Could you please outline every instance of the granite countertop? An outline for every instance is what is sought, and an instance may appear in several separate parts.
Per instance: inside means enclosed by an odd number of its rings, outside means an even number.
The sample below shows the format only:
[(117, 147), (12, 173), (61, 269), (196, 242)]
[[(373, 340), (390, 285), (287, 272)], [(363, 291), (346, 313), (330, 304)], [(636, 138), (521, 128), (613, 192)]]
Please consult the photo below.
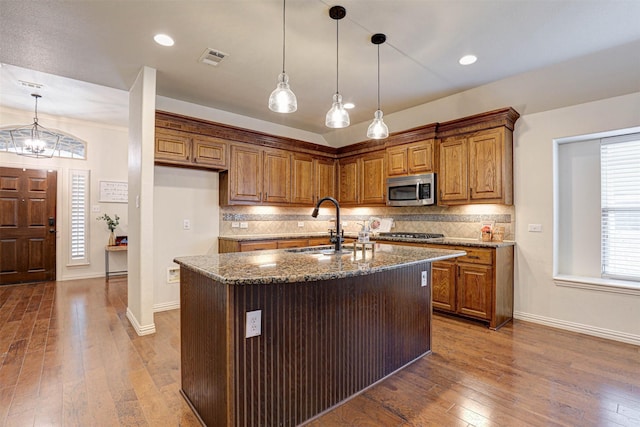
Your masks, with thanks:
[[(426, 239), (392, 237), (372, 235), (371, 240), (382, 242), (388, 241), (393, 242), (424, 243), (446, 245), (495, 248), (515, 245), (515, 241), (510, 241), (506, 240), (502, 242), (487, 242), (476, 239), (450, 237)], [(304, 238), (329, 237), (325, 231), (320, 233), (302, 233), (288, 234), (266, 235), (249, 235), (221, 236), (218, 238), (223, 240), (238, 241), (269, 240)], [(357, 233), (351, 233), (347, 232), (344, 237), (353, 238), (357, 238)]]
[(304, 282), (327, 280), (371, 274), (425, 261), (436, 261), (466, 255), (463, 251), (382, 244), (377, 244), (374, 256), (367, 250), (366, 259), (362, 259), (362, 251), (357, 251), (355, 257), (352, 251), (336, 255), (325, 255), (318, 253), (313, 253), (313, 249), (286, 249), (196, 256), (178, 257), (174, 261), (184, 268), (200, 273), (224, 284), (233, 285), (266, 284)]
[(510, 241), (496, 242), (492, 241), (486, 242), (478, 239), (460, 238), (447, 237), (426, 239), (390, 237), (382, 236), (371, 237), (373, 239), (380, 242), (389, 241), (398, 242), (419, 243), (423, 243), (443, 245), (449, 245), (473, 247), (481, 247), (494, 248), (508, 246), (514, 246), (516, 241)]

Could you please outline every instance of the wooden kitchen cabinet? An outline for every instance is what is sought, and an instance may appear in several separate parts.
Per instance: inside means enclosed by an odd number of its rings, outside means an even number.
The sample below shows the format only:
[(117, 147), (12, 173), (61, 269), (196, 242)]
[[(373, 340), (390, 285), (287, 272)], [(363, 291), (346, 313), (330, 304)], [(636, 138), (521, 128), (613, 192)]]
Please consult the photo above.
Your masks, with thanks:
[(227, 168), (227, 142), (222, 139), (189, 133), (170, 129), (156, 128), (155, 135), (155, 146), (154, 161), (158, 164), (172, 165), (185, 167), (218, 170)]
[(483, 203), (513, 204), (512, 173), (512, 132), (506, 128), (500, 127), (442, 139), (440, 143), (440, 168), (438, 178), (439, 197), (438, 204), (445, 205)]
[(360, 182), (360, 194), (359, 203), (366, 206), (375, 205), (385, 205), (386, 194), (385, 152), (379, 152), (370, 154), (363, 156), (360, 160), (361, 167)]
[(428, 140), (391, 147), (386, 149), (387, 163), (387, 176), (402, 176), (434, 172), (434, 149), (435, 139)]
[(432, 245), (428, 243), (427, 247), (446, 249), (464, 250), (468, 254), (451, 261), (439, 261), (432, 263), (432, 290), (433, 306), (435, 310), (464, 316), (488, 322), (491, 329), (497, 329), (513, 318), (513, 246), (508, 246), (493, 248), (486, 248), (462, 246)]
[(291, 153), (285, 150), (269, 149), (247, 145), (239, 145), (233, 144), (230, 148), (230, 166), (228, 171), (220, 172), (220, 205), (233, 204), (270, 204), (274, 205), (289, 204), (291, 200)]
[(331, 159), (323, 159), (304, 154), (294, 153), (292, 157), (292, 204), (313, 206), (320, 198), (328, 196), (336, 198), (335, 190), (336, 184), (335, 161)]
[(199, 165), (210, 166), (216, 169), (222, 169), (226, 168), (227, 162), (226, 163), (227, 142), (219, 138), (199, 135), (195, 135), (192, 139), (193, 162)]
[(328, 237), (294, 238), (271, 239), (267, 240), (263, 239), (249, 240), (244, 240), (240, 241), (219, 237), (218, 254), (226, 253), (276, 249), (297, 248), (301, 247), (325, 245), (331, 244)]
[(264, 193), (262, 198), (262, 202), (268, 204), (287, 204), (291, 202), (291, 153), (283, 150), (265, 149), (263, 153), (264, 168), (263, 185)]
[(386, 200), (385, 190), (386, 186), (385, 152), (381, 151), (362, 156), (345, 158), (339, 160), (339, 201), (341, 205), (363, 205), (367, 206), (378, 205), (384, 205)]

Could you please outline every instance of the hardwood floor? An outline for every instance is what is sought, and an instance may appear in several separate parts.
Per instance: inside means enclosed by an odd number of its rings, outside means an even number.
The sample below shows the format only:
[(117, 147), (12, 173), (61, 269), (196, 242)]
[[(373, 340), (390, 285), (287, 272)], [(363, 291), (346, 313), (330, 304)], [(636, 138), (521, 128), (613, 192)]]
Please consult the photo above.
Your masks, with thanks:
[[(433, 316), (433, 354), (423, 358), (344, 404), (308, 424), (314, 426), (640, 426), (640, 347), (516, 321), (495, 332), (481, 325), (442, 316)], [(198, 426), (199, 422), (179, 393), (179, 310), (157, 313), (155, 317), (157, 334), (138, 337), (126, 318), (126, 279), (112, 279), (108, 283), (99, 279), (0, 287), (0, 425), (7, 426), (137, 426)]]

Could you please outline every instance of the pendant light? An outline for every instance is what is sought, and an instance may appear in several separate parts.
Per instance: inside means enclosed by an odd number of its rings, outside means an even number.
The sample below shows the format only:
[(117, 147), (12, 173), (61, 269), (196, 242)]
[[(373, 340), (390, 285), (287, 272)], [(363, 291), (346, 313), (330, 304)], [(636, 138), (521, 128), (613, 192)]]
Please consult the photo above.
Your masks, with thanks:
[(338, 91), (339, 61), (338, 48), (339, 44), (338, 41), (339, 31), (338, 27), (339, 21), (346, 16), (346, 11), (344, 7), (340, 6), (332, 6), (329, 12), (330, 17), (336, 21), (336, 92), (333, 96), (333, 103), (331, 109), (327, 112), (325, 122), (326, 126), (330, 128), (343, 128), (349, 126), (350, 122), (349, 116), (342, 102), (342, 98)]
[(35, 99), (35, 115), (33, 124), (10, 130), (11, 139), (16, 154), (29, 157), (42, 158), (52, 158), (58, 147), (60, 135), (46, 129), (39, 125), (37, 114), (37, 104), (42, 95), (36, 94), (31, 94)]
[(285, 31), (286, 15), (286, 0), (283, 0), (283, 17), (282, 21), (283, 25), (282, 31), (283, 35), (283, 52), (282, 56), (283, 60), (282, 73), (279, 74), (276, 89), (271, 94), (269, 98), (269, 109), (275, 112), (282, 113), (291, 113), (297, 111), (297, 100), (295, 95), (289, 85), (289, 78), (285, 71), (285, 46), (286, 35)]
[(386, 34), (378, 33), (371, 36), (371, 42), (377, 46), (377, 110), (374, 114), (374, 119), (367, 129), (367, 137), (371, 139), (383, 139), (388, 137), (389, 133), (388, 128), (383, 120), (383, 113), (380, 108), (380, 45), (386, 41)]

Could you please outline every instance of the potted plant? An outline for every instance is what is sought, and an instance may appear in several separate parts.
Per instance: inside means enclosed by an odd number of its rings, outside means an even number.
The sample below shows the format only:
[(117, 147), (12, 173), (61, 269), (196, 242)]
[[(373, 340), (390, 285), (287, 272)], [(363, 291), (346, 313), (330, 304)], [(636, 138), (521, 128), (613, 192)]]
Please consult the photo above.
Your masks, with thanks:
[(116, 237), (114, 232), (119, 223), (119, 215), (115, 214), (113, 219), (106, 213), (96, 219), (99, 220), (105, 220), (110, 231), (110, 235), (108, 245), (113, 247), (116, 243)]

